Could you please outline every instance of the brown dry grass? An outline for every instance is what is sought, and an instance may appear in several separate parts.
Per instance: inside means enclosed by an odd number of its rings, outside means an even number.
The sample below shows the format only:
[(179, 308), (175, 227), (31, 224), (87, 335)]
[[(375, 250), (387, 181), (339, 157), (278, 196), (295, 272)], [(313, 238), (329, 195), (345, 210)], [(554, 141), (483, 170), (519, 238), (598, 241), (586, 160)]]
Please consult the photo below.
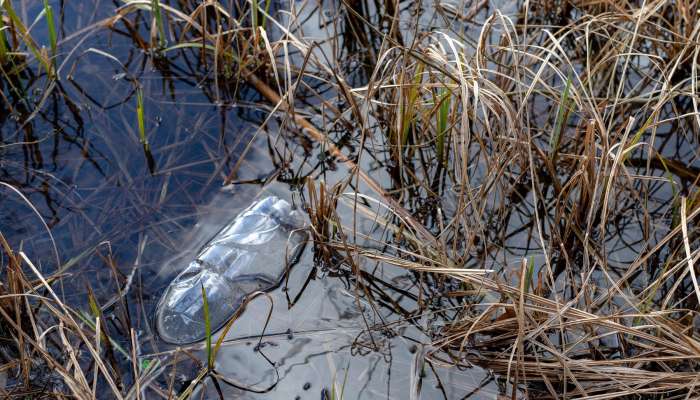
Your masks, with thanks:
[[(700, 212), (697, 162), (698, 120), (696, 85), (698, 18), (694, 3), (588, 3), (530, 4), (517, 21), (495, 12), (485, 21), (475, 45), (442, 33), (420, 35), (406, 48), (387, 39), (367, 85), (351, 91), (374, 146), (381, 147), (393, 181), (390, 191), (400, 205), (386, 204), (393, 214), (386, 217), (397, 231), (413, 232), (412, 241), (387, 240), (399, 248), (383, 255), (336, 240), (328, 247), (418, 271), (432, 271), (467, 283), (470, 290), (447, 295), (462, 300), (458, 318), (436, 338), (433, 359), (461, 365), (479, 364), (506, 378), (509, 385), (523, 387), (534, 397), (695, 396), (699, 350), (697, 330), (699, 290), (695, 270), (698, 257), (697, 216)], [(485, 277), (472, 271), (454, 271), (455, 266), (499, 270)], [(670, 140), (687, 140), (680, 150), (668, 148)], [(622, 249), (614, 243), (622, 237), (633, 237)], [(413, 228), (418, 225), (431, 229), (431, 238)], [(432, 202), (432, 207), (418, 214), (418, 205)]]
[[(268, 17), (266, 27), (245, 25), (250, 9), (237, 18), (217, 2), (161, 7), (164, 18), (177, 43), (157, 51), (177, 53), (212, 64), (216, 80), (209, 93), (216, 102), (234, 99), (241, 81), (246, 80), (274, 104), (271, 115), (282, 114), (282, 127), (328, 146), (330, 155), (348, 165), (349, 179), (308, 188), (318, 260), (328, 263), (340, 261), (360, 277), (363, 259), (412, 269), (418, 278), (428, 274), (463, 282), (463, 290), (443, 293), (456, 302), (453, 323), (436, 333), (431, 361), (453, 365), (477, 364), (497, 373), (515, 393), (554, 398), (696, 397), (700, 345), (697, 326), (700, 291), (695, 269), (700, 256), (697, 217), (700, 212), (698, 77), (700, 18), (694, 1), (658, 1), (649, 2), (577, 1), (525, 3), (516, 19), (494, 11), (477, 25), (480, 33), (471, 39), (453, 32), (401, 32), (397, 27), (401, 15), (392, 4), (377, 5), (382, 24), (374, 24), (361, 3), (343, 3), (347, 26), (343, 47), (362, 52), (361, 62), (368, 75), (360, 86), (344, 73), (341, 60), (300, 36), (294, 11), (285, 25)], [(138, 397), (156, 367), (139, 372), (131, 389), (119, 387), (117, 368), (104, 363), (100, 354), (108, 350), (98, 326), (81, 323), (31, 264), (5, 246), (9, 274), (2, 314), (18, 351), (17, 368), (28, 368), (27, 358), (39, 358), (60, 374), (74, 397), (90, 397), (100, 376), (117, 398)], [(359, 245), (356, 218), (377, 213), (366, 204), (378, 205), (386, 233), (372, 249)], [(130, 16), (147, 8), (149, 0), (125, 5), (101, 27), (130, 29)], [(33, 320), (26, 296), (36, 297), (55, 317), (54, 325), (21, 324)], [(359, 151), (353, 152), (335, 142), (328, 128), (346, 127)], [(59, 361), (41, 341), (49, 330), (57, 330), (64, 351)], [(345, 191), (365, 188), (348, 196), (354, 214), (347, 220), (334, 210)], [(154, 28), (149, 39), (132, 32), (136, 45), (155, 51), (159, 33)], [(367, 159), (377, 160), (391, 180), (380, 185), (377, 171), (363, 170)], [(315, 90), (320, 82), (347, 106), (342, 110)], [(75, 348), (86, 348), (94, 375), (86, 374)], [(306, 99), (317, 93), (316, 102), (302, 109), (297, 105), (300, 91)], [(485, 6), (477, 4), (460, 18), (477, 19)], [(21, 272), (20, 264), (38, 274), (30, 279)], [(327, 127), (308, 122), (320, 114)], [(226, 26), (211, 24), (211, 18), (227, 22)], [(280, 37), (269, 38), (273, 27)]]

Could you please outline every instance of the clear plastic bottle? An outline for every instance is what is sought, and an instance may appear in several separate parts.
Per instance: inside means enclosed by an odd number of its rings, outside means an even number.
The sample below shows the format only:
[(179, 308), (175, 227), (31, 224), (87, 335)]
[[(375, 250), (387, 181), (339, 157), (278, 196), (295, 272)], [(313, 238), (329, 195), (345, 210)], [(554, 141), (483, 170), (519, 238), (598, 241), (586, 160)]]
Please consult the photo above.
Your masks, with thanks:
[(205, 339), (205, 321), (202, 292), (203, 286), (207, 296), (210, 323), (213, 332), (223, 327), (241, 305), (246, 296), (255, 291), (268, 291), (279, 285), (287, 269), (296, 262), (307, 240), (303, 215), (299, 210), (293, 210), (288, 202), (275, 196), (268, 196), (255, 202), (224, 227), (209, 241), (203, 246), (194, 259), (169, 285), (158, 303), (156, 311), (156, 327), (161, 338), (170, 343), (181, 344), (196, 342)]

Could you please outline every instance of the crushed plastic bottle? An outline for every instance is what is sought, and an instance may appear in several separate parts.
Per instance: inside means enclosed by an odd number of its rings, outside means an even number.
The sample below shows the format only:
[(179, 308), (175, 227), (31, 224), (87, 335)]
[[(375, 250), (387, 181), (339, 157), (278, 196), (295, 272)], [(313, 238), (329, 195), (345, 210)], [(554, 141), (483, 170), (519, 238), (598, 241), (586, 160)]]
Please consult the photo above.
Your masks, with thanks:
[(279, 285), (287, 269), (295, 263), (304, 247), (307, 237), (301, 212), (293, 209), (287, 201), (274, 196), (269, 196), (255, 202), (224, 227), (208, 242), (203, 246), (194, 259), (169, 285), (158, 303), (156, 311), (156, 327), (161, 338), (170, 343), (185, 344), (205, 339), (205, 319), (202, 286), (206, 292), (212, 333), (223, 327), (241, 305), (247, 295), (256, 291), (268, 291)]

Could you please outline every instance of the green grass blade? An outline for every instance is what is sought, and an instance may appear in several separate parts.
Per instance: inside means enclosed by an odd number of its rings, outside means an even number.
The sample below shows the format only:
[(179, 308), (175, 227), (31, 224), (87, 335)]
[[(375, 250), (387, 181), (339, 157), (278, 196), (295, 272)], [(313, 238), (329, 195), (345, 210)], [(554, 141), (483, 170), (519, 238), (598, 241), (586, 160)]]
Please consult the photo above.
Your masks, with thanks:
[(100, 318), (102, 317), (102, 313), (100, 307), (99, 307), (92, 291), (91, 288), (88, 288), (88, 302), (90, 309), (92, 313), (95, 318)]
[(423, 77), (423, 71), (424, 67), (422, 63), (417, 65), (412, 84), (409, 88), (407, 98), (406, 107), (401, 110), (402, 123), (403, 129), (401, 141), (401, 145), (404, 146), (407, 144), (411, 125), (413, 121), (415, 113), (415, 105), (420, 93), (420, 89)]
[(341, 392), (339, 398), (339, 400), (343, 400), (344, 398), (344, 393), (348, 377), (349, 369), (349, 363), (347, 367), (346, 366), (343, 382), (341, 388)]
[(528, 265), (528, 269), (526, 273), (525, 282), (524, 292), (527, 293), (529, 292), (531, 285), (534, 273), (534, 257), (530, 257), (530, 259)]
[(552, 159), (555, 157), (559, 147), (563, 126), (569, 111), (569, 95), (572, 83), (572, 78), (571, 73), (569, 73), (564, 91), (563, 92), (558, 108), (555, 123), (555, 127), (549, 142), (552, 153), (551, 152)]
[(451, 92), (446, 88), (440, 89), (439, 102), (438, 119), (437, 123), (438, 127), (438, 132), (436, 140), (437, 152), (437, 158), (439, 163), (444, 163), (445, 145), (445, 139), (448, 129), (448, 124), (449, 112), (451, 104)]
[(56, 57), (57, 51), (57, 36), (54, 19), (53, 11), (51, 5), (49, 5), (48, 0), (44, 0), (44, 4), (45, 16), (49, 32), (50, 46), (51, 46), (52, 56)]
[(215, 54), (216, 49), (214, 46), (206, 44), (204, 45), (200, 42), (184, 42), (165, 48), (162, 52), (169, 52), (175, 50), (186, 48), (203, 48), (210, 51)]
[(13, 24), (20, 34), (25, 44), (35, 57), (42, 65), (50, 77), (52, 74), (52, 68), (48, 59), (38, 48), (29, 34), (24, 24), (14, 10), (10, 1), (5, 1), (3, 4), (4, 8)]
[(258, 0), (251, 0), (252, 9), (251, 12), (251, 22), (253, 29), (254, 27), (254, 32), (257, 32), (258, 24), (259, 11), (259, 7)]
[[(621, 161), (625, 162), (630, 154), (627, 150), (638, 144), (642, 138), (644, 133), (654, 122), (655, 113), (652, 113), (647, 119), (643, 125), (638, 130), (630, 142), (630, 144), (625, 147)], [(662, 165), (663, 163), (666, 170), (665, 164), (662, 159)]]
[(164, 49), (167, 45), (165, 34), (165, 30), (160, 6), (160, 0), (151, 0), (151, 10), (154, 16), (158, 33), (158, 37), (159, 49)]
[[(97, 332), (96, 329), (97, 328), (95, 322), (92, 321), (89, 316), (85, 314), (81, 311), (73, 314), (77, 316), (78, 320), (79, 319), (87, 325), (94, 331)], [(118, 352), (122, 354), (123, 357), (128, 358), (132, 356), (115, 341), (110, 338), (107, 339), (110, 341), (111, 346), (113, 346)]]
[(141, 144), (142, 144), (148, 167), (149, 171), (153, 174), (155, 171), (155, 161), (152, 154), (148, 140), (146, 136), (145, 127), (145, 110), (144, 112), (143, 93), (141, 87), (137, 87), (137, 119), (139, 134), (139, 139)]
[(209, 370), (212, 370), (214, 366), (214, 359), (212, 351), (211, 328), (211, 324), (210, 319), (208, 301), (206, 291), (202, 284), (201, 289), (203, 301), (203, 307), (205, 323), (206, 348), (207, 350), (207, 363)]
[(261, 25), (264, 29), (266, 26), (266, 19), (269, 14), (271, 6), (272, 0), (265, 0), (265, 13), (262, 17)]
[(148, 144), (145, 132), (145, 120), (144, 113), (143, 94), (142, 90), (139, 86), (137, 89), (137, 120), (138, 124), (139, 136), (141, 144)]
[(6, 42), (5, 29), (6, 29), (3, 18), (0, 12), (0, 65), (5, 64), (8, 60), (8, 56), (9, 46), (7, 40)]

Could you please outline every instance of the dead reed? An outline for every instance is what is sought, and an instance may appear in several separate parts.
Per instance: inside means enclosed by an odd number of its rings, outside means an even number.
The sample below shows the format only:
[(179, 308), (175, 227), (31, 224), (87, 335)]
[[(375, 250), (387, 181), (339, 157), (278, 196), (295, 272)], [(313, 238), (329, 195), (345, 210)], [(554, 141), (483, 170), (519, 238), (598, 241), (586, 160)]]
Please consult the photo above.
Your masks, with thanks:
[[(698, 80), (697, 73), (700, 18), (694, 2), (524, 1), (515, 17), (475, 1), (461, 19), (473, 22), (470, 35), (448, 28), (435, 32), (420, 29), (421, 9), (412, 14), (402, 11), (399, 3), (341, 2), (336, 23), (343, 33), (312, 44), (303, 35), (295, 8), (274, 19), (268, 3), (244, 2), (231, 9), (218, 2), (126, 1), (102, 27), (126, 32), (163, 67), (178, 56), (206, 68), (205, 92), (219, 105), (236, 99), (244, 80), (272, 104), (268, 121), (275, 117), (289, 139), (316, 142), (326, 162), (345, 164), (349, 176), (340, 182), (307, 185), (308, 210), (313, 224), (317, 261), (351, 271), (358, 279), (357, 295), (371, 298), (371, 272), (363, 268), (367, 261), (396, 265), (415, 272), (416, 280), (432, 289), (433, 296), (451, 301), (449, 324), (434, 332), (430, 362), (459, 366), (479, 365), (496, 373), (514, 398), (521, 394), (535, 398), (697, 397), (700, 289), (695, 268), (700, 257), (697, 219), (700, 209)], [(157, 364), (141, 366), (132, 351), (121, 355), (133, 361), (132, 372), (109, 362), (120, 348), (111, 344), (97, 305), (90, 319), (83, 320), (53, 293), (50, 277), (42, 277), (30, 262), (4, 244), (7, 282), (1, 312), (14, 354), (6, 368), (21, 370), (27, 390), (31, 390), (31, 359), (57, 371), (72, 396), (89, 399), (102, 379), (116, 398), (135, 398), (161, 369)], [(5, 20), (30, 51), (36, 46), (6, 3)], [(379, 237), (358, 229), (357, 218), (370, 217), (385, 228)], [(0, 62), (5, 69), (12, 54), (4, 29), (0, 41)], [(455, 22), (455, 5), (447, 4), (432, 11), (442, 20)], [(415, 296), (422, 309), (406, 318), (438, 311), (422, 293)], [(142, 35), (134, 21), (147, 14), (150, 38)], [(352, 72), (343, 58), (356, 56), (364, 73)], [(50, 76), (49, 56), (37, 50), (33, 54)], [(350, 205), (351, 214), (336, 212), (339, 204)], [(49, 312), (37, 320), (34, 304)], [(229, 171), (229, 181), (241, 166), (235, 163)]]
[[(497, 12), (486, 19), (475, 45), (445, 33), (424, 34), (405, 47), (393, 42), (378, 53), (376, 65), (366, 85), (351, 89), (361, 128), (374, 147), (360, 150), (376, 158), (378, 147), (393, 183), (389, 189), (400, 206), (385, 204), (391, 211), (385, 218), (395, 232), (415, 232), (417, 224), (431, 230), (434, 240), (405, 235), (384, 238), (390, 253), (383, 254), (343, 240), (341, 234), (327, 246), (362, 259), (378, 260), (421, 272), (430, 271), (464, 282), (467, 290), (444, 293), (460, 303), (458, 317), (437, 335), (432, 359), (450, 364), (483, 366), (504, 377), (516, 394), (518, 388), (533, 397), (572, 398), (617, 398), (623, 396), (697, 396), (698, 324), (698, 287), (695, 268), (698, 258), (697, 216), (700, 212), (697, 167), (698, 120), (695, 71), (697, 30), (698, 16), (680, 13), (669, 3), (612, 5), (577, 2), (557, 7), (552, 4), (529, 4), (516, 21)], [(351, 221), (337, 220), (334, 224), (353, 229)], [(496, 270), (485, 278), (472, 270)]]

